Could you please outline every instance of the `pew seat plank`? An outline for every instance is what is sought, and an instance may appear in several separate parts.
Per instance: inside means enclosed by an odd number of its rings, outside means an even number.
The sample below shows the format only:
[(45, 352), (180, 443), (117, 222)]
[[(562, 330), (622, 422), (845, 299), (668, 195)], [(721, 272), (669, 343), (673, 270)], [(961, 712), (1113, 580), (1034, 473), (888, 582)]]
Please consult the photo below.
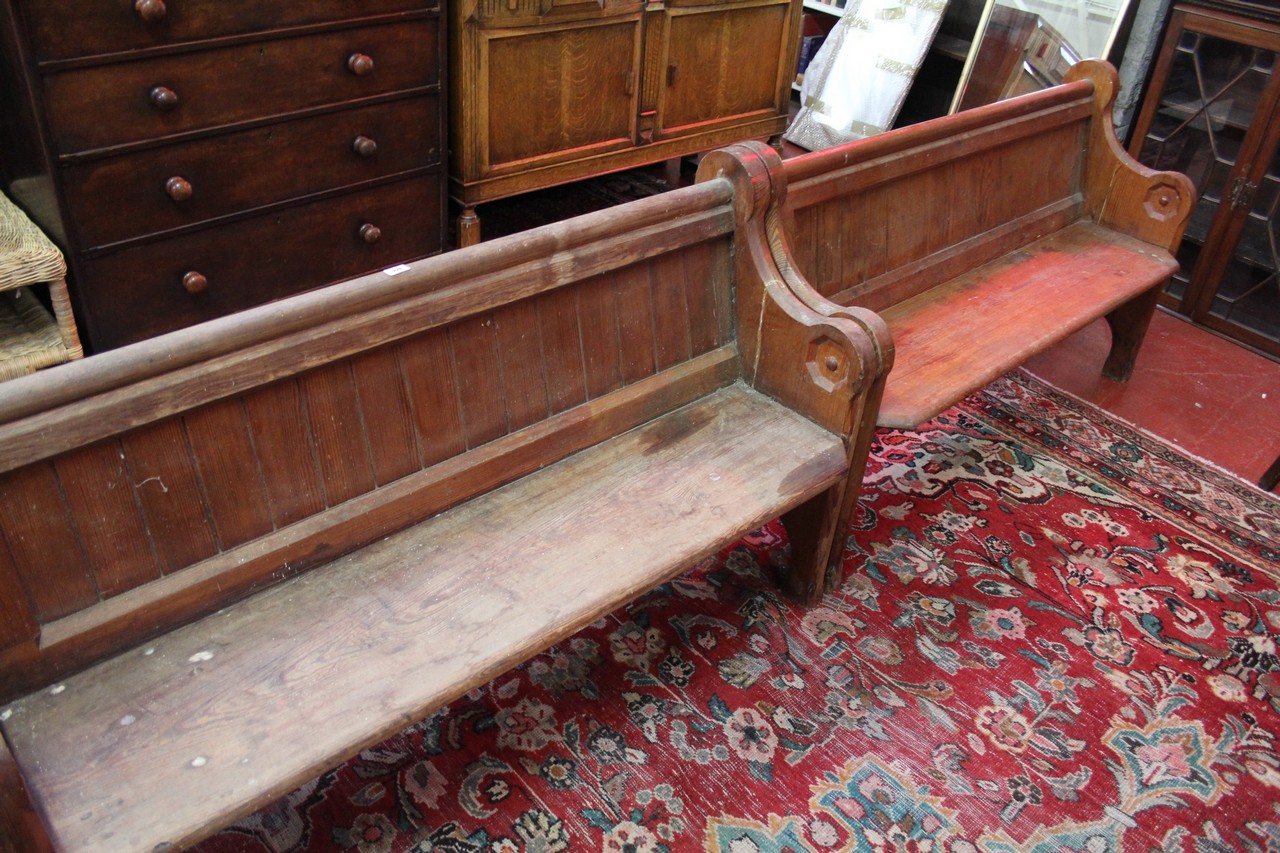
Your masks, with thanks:
[(1177, 263), (1167, 251), (1087, 221), (1080, 221), (1031, 243), (1021, 249), (880, 312), (892, 335), (896, 354), (895, 365), (887, 381), (877, 422), (880, 427), (911, 429), (1114, 308), (1162, 283), (1177, 270)]
[[(780, 504), (796, 504), (829, 488), (848, 473), (848, 455), (841, 438), (739, 382), (582, 452), (65, 679), (8, 705), (4, 729), (58, 849), (106, 851), (160, 850), (183, 845), (269, 802), (582, 627), (775, 516)], [(661, 537), (634, 535), (639, 530), (664, 531)]]

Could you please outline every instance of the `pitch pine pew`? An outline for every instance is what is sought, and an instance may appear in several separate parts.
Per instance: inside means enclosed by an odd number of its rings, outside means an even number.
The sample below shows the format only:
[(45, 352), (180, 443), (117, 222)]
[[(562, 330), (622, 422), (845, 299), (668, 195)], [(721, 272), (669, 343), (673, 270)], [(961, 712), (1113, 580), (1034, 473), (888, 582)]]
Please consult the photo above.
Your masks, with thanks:
[(808, 307), (789, 291), (771, 262), (762, 215), (772, 189), (767, 167), (752, 150), (709, 157), (717, 176), (692, 187), (287, 299), (0, 386), (0, 802), (0, 835), (21, 851), (159, 851), (189, 845), (483, 683), (772, 518), (782, 516), (793, 542), (787, 589), (812, 601), (840, 545), (854, 441), (879, 352), (862, 324)]
[(886, 324), (891, 350), (881, 361), (893, 370), (873, 379), (872, 397), (880, 400), (874, 423), (883, 427), (912, 428), (1100, 316), (1108, 321), (1113, 341), (1102, 372), (1111, 379), (1127, 381), (1165, 280), (1178, 268), (1173, 256), (1196, 198), (1192, 184), (1183, 174), (1151, 171), (1130, 158), (1115, 138), (1111, 114), (1118, 83), (1116, 71), (1104, 61), (1085, 61), (1074, 67), (1063, 85), (834, 148), (769, 164), (774, 184), (774, 208), (766, 216), (775, 263), (794, 291), (821, 312), (829, 301), (876, 315)]

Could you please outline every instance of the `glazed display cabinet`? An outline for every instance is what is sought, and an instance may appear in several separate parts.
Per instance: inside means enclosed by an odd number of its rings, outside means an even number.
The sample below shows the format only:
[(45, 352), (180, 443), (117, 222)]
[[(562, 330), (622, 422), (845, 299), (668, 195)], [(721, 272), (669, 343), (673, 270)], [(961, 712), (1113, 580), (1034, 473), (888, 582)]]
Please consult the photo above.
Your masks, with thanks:
[(755, 138), (779, 137), (786, 126), (798, 44), (801, 0), (452, 0), (450, 7), (450, 107), (451, 193), (462, 209), (457, 233), (460, 246), (481, 239), (476, 207), (483, 202)]
[(1182, 272), (1173, 279), (1163, 296), (1166, 305), (1196, 322), (1275, 357), (1280, 357), (1280, 110), (1280, 77), (1276, 67), (1280, 46), (1280, 10), (1225, 2), (1174, 6), (1133, 137), (1130, 151), (1148, 166), (1185, 172), (1196, 184), (1200, 197), (1179, 254)]

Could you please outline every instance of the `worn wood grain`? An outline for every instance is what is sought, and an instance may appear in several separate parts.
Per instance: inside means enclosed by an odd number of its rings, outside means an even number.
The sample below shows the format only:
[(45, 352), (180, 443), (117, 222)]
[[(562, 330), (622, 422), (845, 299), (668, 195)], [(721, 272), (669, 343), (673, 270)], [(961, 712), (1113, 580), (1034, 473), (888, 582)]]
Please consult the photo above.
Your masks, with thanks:
[(494, 316), (500, 361), (497, 379), (501, 381), (503, 398), (507, 409), (507, 419), (512, 432), (546, 418), (551, 413), (542, 342), (536, 305), (530, 302), (523, 302), (499, 310)]
[(457, 376), (459, 399), (461, 403), (462, 422), (469, 448), (478, 447), (507, 433), (509, 429), (499, 370), (499, 358), (492, 314), (484, 314), (464, 320), (450, 328), (452, 364)]
[(318, 369), (300, 377), (299, 385), (313, 442), (312, 446), (327, 504), (333, 506), (372, 489), (375, 481), (369, 443), (350, 363), (343, 362)]
[(620, 322), (613, 276), (601, 276), (583, 284), (579, 291), (578, 311), (580, 324), (584, 337), (590, 344), (584, 347), (583, 359), (585, 372), (586, 392), (589, 398), (594, 399), (622, 386), (623, 376), (620, 334)]
[[(879, 425), (900, 428), (913, 428), (972, 391), (979, 388), (1117, 306), (1161, 284), (1176, 270), (1176, 263), (1164, 253), (1142, 242), (1082, 221), (1029, 245), (1025, 249), (883, 311), (895, 343), (896, 357), (880, 410)], [(999, 327), (1001, 334), (979, 334), (975, 330)]]
[(5, 475), (0, 481), (0, 524), (14, 560), (25, 576), (40, 578), (40, 583), (31, 585), (29, 592), (39, 620), (49, 621), (96, 603), (100, 596), (73, 524), (52, 463), (38, 463)]
[(647, 268), (642, 265), (634, 265), (616, 272), (615, 282), (620, 329), (620, 341), (624, 377), (629, 381), (653, 372), (656, 365), (656, 347), (654, 341), (653, 303)]
[(553, 412), (563, 411), (586, 400), (586, 371), (584, 359), (585, 344), (579, 318), (577, 292), (564, 287), (544, 295), (538, 299), (538, 317), (550, 407)]
[(21, 770), (13, 758), (4, 739), (0, 736), (0, 853), (55, 853), (55, 849), (45, 830), (35, 807), (28, 796)]
[(420, 469), (420, 455), (413, 423), (413, 412), (401, 366), (399, 347), (383, 347), (352, 359), (352, 372), (362, 420), (366, 432), (375, 483), (381, 486)]
[[(846, 470), (845, 449), (838, 438), (742, 386), (734, 386), (254, 598), (11, 705), (4, 729), (60, 844), (68, 849), (151, 850), (163, 842), (180, 844), (269, 800), (545, 647), (771, 517), (780, 502), (798, 503), (834, 484)], [(617, 518), (627, 518), (628, 547), (618, 548)]]
[(256, 452), (274, 527), (283, 527), (324, 509), (325, 504), (314, 455), (311, 451), (312, 442), (297, 382), (293, 380), (284, 380), (256, 390), (244, 396), (243, 401), (254, 448)]
[(130, 473), (125, 469), (124, 455), (117, 441), (103, 442), (73, 451), (61, 457), (55, 464), (63, 491), (99, 592), (106, 598), (159, 577), (161, 572), (152, 547), (151, 538), (138, 505)]
[(40, 661), (31, 661), (28, 649), (16, 650), (10, 658), (0, 653), (0, 669), (21, 669), (9, 682), (37, 686), (139, 639), (209, 612), (271, 582), (328, 562), (348, 550), (410, 525), (561, 458), (695, 400), (733, 381), (739, 374), (735, 351), (727, 346), (677, 368), (484, 445), (476, 451), (452, 456), (407, 478), (264, 535), (165, 578), (43, 624)]
[(17, 565), (2, 535), (0, 535), (0, 647), (11, 646), (30, 641), (37, 637), (39, 628), (35, 610), (24, 587)]
[(460, 258), (452, 252), (414, 265), (393, 279), (378, 273), (285, 300), (65, 366), (55, 374), (20, 378), (0, 384), (0, 472), (52, 456), (61, 448), (86, 444), (358, 353), (576, 281), (586, 280), (646, 256), (676, 251), (725, 234), (734, 225), (728, 186), (711, 182), (633, 202), (623, 230), (610, 210), (486, 243)]
[(421, 335), (403, 344), (402, 355), (409, 392), (414, 404), (415, 427), (422, 454), (422, 465), (426, 467), (462, 452), (466, 447), (456, 375), (446, 330)]
[[(162, 573), (175, 571), (217, 553), (217, 545), (185, 432), (178, 420), (168, 420), (124, 434), (121, 438), (121, 445), (134, 490), (148, 531), (154, 531), (150, 538)], [(183, 536), (164, 535), (173, 530), (183, 530)], [(129, 535), (122, 529), (118, 535)]]
[(183, 419), (221, 550), (227, 549), (251, 540), (273, 528), (273, 522), (258, 463), (241, 400), (232, 398), (186, 414)]

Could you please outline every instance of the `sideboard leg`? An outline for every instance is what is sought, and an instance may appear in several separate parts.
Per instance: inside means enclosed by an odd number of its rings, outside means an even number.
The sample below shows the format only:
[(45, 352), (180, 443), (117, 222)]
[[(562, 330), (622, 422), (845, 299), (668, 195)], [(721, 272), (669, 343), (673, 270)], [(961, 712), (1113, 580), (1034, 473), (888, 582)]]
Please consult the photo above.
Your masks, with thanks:
[(54, 853), (54, 847), (29, 796), (19, 768), (4, 740), (0, 737), (0, 853)]
[(465, 206), (457, 220), (457, 235), (458, 247), (462, 248), (477, 244), (481, 241), (480, 226), (480, 221), (474, 206)]

